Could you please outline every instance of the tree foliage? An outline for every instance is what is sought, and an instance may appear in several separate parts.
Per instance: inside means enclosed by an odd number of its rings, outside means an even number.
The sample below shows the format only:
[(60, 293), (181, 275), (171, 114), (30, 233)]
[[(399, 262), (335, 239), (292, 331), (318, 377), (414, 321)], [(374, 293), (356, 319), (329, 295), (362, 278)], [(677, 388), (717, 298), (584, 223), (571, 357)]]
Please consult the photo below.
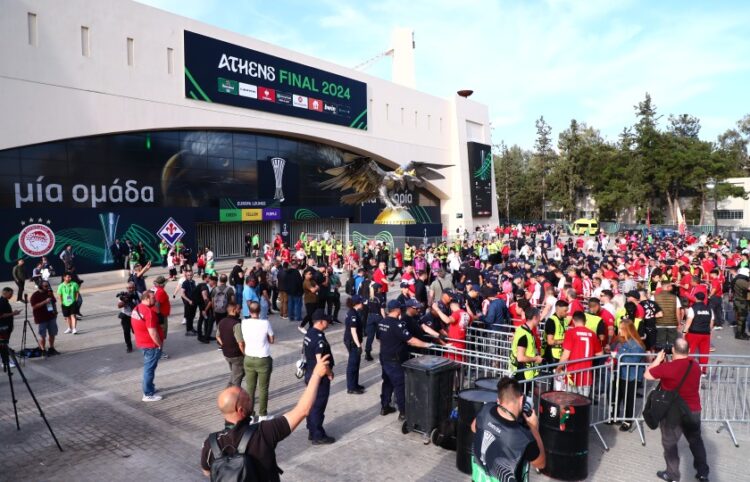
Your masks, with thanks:
[[(669, 115), (664, 129), (660, 128), (661, 115), (648, 92), (635, 107), (635, 124), (623, 128), (615, 143), (603, 139), (598, 130), (574, 119), (558, 136), (555, 151), (551, 128), (542, 115), (535, 123), (537, 135), (533, 151), (526, 151), (515, 145), (508, 147), (503, 143), (496, 147), (495, 164), (499, 211), (503, 219), (539, 219), (544, 215), (546, 204), (561, 212), (570, 221), (579, 215), (581, 203), (590, 195), (595, 201), (601, 218), (622, 221), (643, 220), (650, 211), (652, 221), (674, 221), (678, 205), (681, 210), (695, 209), (703, 223), (705, 211), (717, 200), (730, 196), (748, 196), (741, 187), (722, 182), (726, 178), (750, 175), (750, 115), (746, 116), (712, 142), (700, 139), (701, 120), (689, 114)], [(706, 184), (709, 179), (716, 180), (716, 188), (708, 191)], [(692, 205), (682, 206), (686, 198), (694, 199)]]

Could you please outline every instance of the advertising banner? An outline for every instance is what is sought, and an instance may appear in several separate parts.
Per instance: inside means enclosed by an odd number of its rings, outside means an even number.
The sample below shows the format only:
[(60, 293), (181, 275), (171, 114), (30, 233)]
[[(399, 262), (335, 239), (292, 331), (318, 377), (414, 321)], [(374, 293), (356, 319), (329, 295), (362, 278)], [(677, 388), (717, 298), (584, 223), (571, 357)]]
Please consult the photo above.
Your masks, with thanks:
[(470, 175), (470, 188), (472, 215), (475, 217), (490, 217), (492, 214), (492, 168), (493, 170), (492, 159), (491, 146), (484, 144), (473, 142), (468, 142), (468, 155)]
[(365, 130), (367, 129), (367, 85), (359, 81), (188, 31), (184, 31), (185, 70), (185, 96), (196, 100), (223, 104), (263, 111)]

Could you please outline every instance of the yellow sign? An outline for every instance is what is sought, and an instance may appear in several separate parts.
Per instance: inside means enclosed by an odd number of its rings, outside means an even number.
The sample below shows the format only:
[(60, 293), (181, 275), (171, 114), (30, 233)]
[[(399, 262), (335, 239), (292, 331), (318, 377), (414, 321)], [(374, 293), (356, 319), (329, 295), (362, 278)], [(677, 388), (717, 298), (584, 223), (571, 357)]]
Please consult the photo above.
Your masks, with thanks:
[(262, 221), (262, 209), (242, 209), (242, 221)]

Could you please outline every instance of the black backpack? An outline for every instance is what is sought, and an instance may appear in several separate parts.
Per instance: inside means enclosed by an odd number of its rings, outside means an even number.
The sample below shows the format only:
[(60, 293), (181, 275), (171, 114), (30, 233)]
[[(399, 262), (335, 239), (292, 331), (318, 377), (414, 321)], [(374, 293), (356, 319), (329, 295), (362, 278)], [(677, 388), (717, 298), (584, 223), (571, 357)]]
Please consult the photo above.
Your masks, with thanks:
[(354, 277), (350, 276), (345, 285), (345, 292), (350, 295), (350, 296), (355, 294), (354, 291)]
[(246, 453), (247, 447), (250, 440), (257, 429), (257, 424), (251, 424), (245, 431), (233, 455), (225, 455), (218, 445), (217, 435), (222, 432), (212, 433), (209, 437), (210, 448), (214, 459), (210, 467), (210, 482), (254, 482), (258, 481), (252, 460)]

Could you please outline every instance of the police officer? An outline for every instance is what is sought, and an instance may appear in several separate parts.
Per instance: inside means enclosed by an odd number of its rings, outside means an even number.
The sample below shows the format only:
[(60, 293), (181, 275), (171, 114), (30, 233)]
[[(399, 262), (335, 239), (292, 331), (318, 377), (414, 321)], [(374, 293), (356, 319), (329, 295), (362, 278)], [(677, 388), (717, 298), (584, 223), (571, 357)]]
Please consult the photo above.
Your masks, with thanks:
[(403, 307), (402, 320), (406, 323), (406, 327), (413, 336), (423, 341), (433, 340), (436, 344), (442, 335), (432, 328), (432, 320), (424, 320), (420, 315), (421, 303), (414, 299), (408, 299)]
[[(318, 309), (313, 312), (312, 319), (313, 324), (306, 333), (303, 344), (306, 361), (305, 381), (306, 385), (312, 376), (316, 365), (325, 355), (330, 355), (329, 363), (332, 370), (334, 361), (330, 346), (324, 334), (330, 323), (330, 320), (322, 309)], [(333, 376), (332, 371), (330, 377), (322, 379), (313, 405), (307, 418), (307, 426), (309, 433), (308, 439), (312, 441), (312, 445), (322, 445), (334, 443), (336, 438), (328, 436), (323, 427), (324, 415), (330, 392), (330, 386)]]
[(380, 336), (380, 359), (382, 371), (381, 404), (380, 414), (384, 416), (392, 413), (396, 410), (390, 403), (395, 392), (396, 403), (399, 411), (399, 420), (405, 420), (405, 378), (402, 363), (408, 359), (407, 345), (422, 348), (431, 348), (433, 344), (422, 341), (412, 336), (404, 321), (400, 320), (401, 306), (395, 299), (387, 303), (386, 317), (379, 324), (378, 329)]
[(371, 355), (372, 345), (377, 333), (379, 324), (384, 316), (384, 296), (381, 291), (381, 284), (372, 282), (369, 287), (370, 292), (367, 304), (367, 310), (366, 333), (367, 337), (365, 345), (365, 358), (368, 362), (374, 360)]
[(354, 295), (347, 300), (347, 305), (349, 309), (346, 316), (344, 334), (344, 344), (348, 351), (348, 358), (346, 375), (347, 383), (347, 394), (362, 394), (366, 391), (363, 386), (359, 384), (359, 372), (361, 360), (364, 328), (364, 323), (360, 314), (363, 306), (363, 301), (360, 296)]

